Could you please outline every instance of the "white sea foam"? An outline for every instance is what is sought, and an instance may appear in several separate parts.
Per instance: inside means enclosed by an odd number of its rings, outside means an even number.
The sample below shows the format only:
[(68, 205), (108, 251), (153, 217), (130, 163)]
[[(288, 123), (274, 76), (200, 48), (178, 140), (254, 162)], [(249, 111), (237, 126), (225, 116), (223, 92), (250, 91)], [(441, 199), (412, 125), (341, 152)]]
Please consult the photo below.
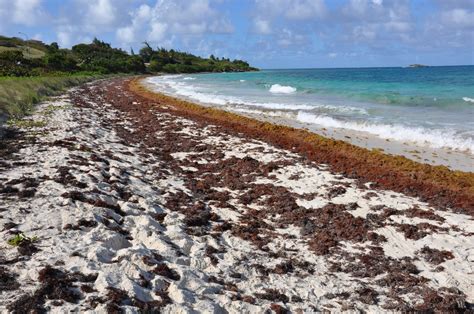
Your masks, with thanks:
[(197, 78), (191, 77), (184, 77), (183, 80), (194, 80)]
[(325, 127), (334, 128), (339, 128), (365, 132), (375, 135), (381, 138), (395, 140), (403, 142), (407, 141), (436, 148), (448, 148), (461, 151), (469, 151), (474, 154), (474, 140), (471, 138), (465, 138), (461, 137), (451, 130), (432, 130), (420, 127), (413, 127), (398, 125), (379, 124), (364, 122), (344, 121), (327, 116), (313, 114), (308, 112), (300, 111), (297, 116), (297, 120), (304, 123), (318, 124)]
[(156, 89), (161, 92), (170, 93), (170, 87), (173, 95), (183, 96), (192, 100), (207, 104), (220, 105), (220, 106), (227, 105), (246, 105), (252, 107), (258, 107), (266, 109), (287, 110), (310, 110), (314, 108), (314, 106), (307, 104), (289, 104), (269, 102), (255, 102), (249, 101), (236, 97), (200, 91), (196, 86), (188, 83), (178, 82), (175, 80), (176, 76), (161, 76), (163, 77), (149, 78), (148, 82), (153, 84)]
[(242, 80), (238, 80), (241, 82), (245, 82), (247, 80), (240, 79)]
[[(395, 140), (403, 142), (411, 142), (436, 148), (444, 147), (457, 150), (474, 152), (474, 138), (464, 131), (464, 137), (449, 129), (431, 129), (420, 127), (413, 127), (396, 124), (389, 124), (385, 123), (346, 121), (330, 116), (333, 115), (370, 116), (366, 109), (352, 106), (330, 105), (316, 103), (302, 104), (293, 104), (274, 102), (261, 102), (234, 96), (217, 94), (206, 90), (206, 88), (195, 86), (188, 81), (184, 82), (181, 75), (166, 75), (168, 76), (153, 77), (146, 80), (158, 91), (175, 96), (182, 97), (205, 104), (230, 107), (229, 109), (243, 112), (247, 108), (257, 114), (268, 115), (268, 111), (273, 111), (270, 115), (280, 115), (289, 118), (296, 118), (299, 122), (317, 124), (325, 127), (345, 129), (370, 133), (381, 138)], [(464, 97), (465, 101), (471, 102), (472, 98)]]
[(315, 102), (304, 104), (269, 102), (259, 102), (232, 96), (213, 93), (203, 91), (188, 82), (177, 81), (176, 78), (182, 77), (175, 75), (166, 75), (168, 76), (154, 77), (147, 79), (148, 82), (153, 84), (154, 88), (158, 91), (176, 96), (181, 96), (204, 104), (219, 105), (219, 106), (232, 105), (248, 106), (250, 108), (259, 108), (269, 110), (282, 110), (286, 111), (297, 110), (317, 110), (323, 113), (336, 113), (349, 114), (368, 115), (368, 112), (363, 108), (348, 106), (344, 106), (340, 105), (336, 106), (323, 104)]
[(474, 98), (464, 97), (462, 99), (467, 102), (471, 102), (474, 103)]
[(290, 94), (296, 92), (297, 89), (291, 86), (285, 86), (278, 84), (274, 84), (270, 87), (269, 92), (274, 93), (286, 94)]
[(236, 108), (232, 108), (232, 111), (242, 113), (246, 113), (256, 115), (262, 115), (274, 117), (279, 117), (294, 118), (294, 114), (293, 117), (290, 113), (277, 110), (273, 110), (269, 111), (270, 110), (264, 111), (259, 110), (244, 108), (246, 107), (238, 107)]

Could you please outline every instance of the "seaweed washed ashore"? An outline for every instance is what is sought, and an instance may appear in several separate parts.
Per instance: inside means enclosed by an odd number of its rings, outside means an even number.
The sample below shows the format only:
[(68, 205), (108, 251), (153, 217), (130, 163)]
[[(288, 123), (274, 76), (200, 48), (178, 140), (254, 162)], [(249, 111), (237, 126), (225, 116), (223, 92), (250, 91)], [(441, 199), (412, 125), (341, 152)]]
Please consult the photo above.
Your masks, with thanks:
[(267, 309), (277, 312), (364, 310), (419, 310), (464, 311), (472, 309), (473, 293), (472, 175), (371, 153), (367, 155), (345, 143), (314, 138), (302, 131), (272, 125), (226, 113), (220, 116), (217, 111), (148, 92), (136, 81), (114, 79), (87, 84), (38, 106), (37, 112), (18, 128), (9, 129), (0, 148), (0, 203), (2, 227), (0, 309), (20, 313), (32, 310), (56, 312), (72, 311), (115, 312), (123, 310), (174, 313), (181, 310), (207, 312), (261, 312)]

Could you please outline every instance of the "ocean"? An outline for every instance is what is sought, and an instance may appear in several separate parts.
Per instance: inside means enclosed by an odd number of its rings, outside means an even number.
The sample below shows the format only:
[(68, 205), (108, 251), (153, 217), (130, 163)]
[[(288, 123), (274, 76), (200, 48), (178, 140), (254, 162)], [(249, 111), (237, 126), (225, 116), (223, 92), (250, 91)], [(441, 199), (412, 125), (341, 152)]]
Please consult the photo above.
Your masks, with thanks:
[(286, 118), (302, 124), (309, 124), (323, 128), (335, 128), (368, 133), (383, 139), (412, 143), (433, 148), (444, 148), (474, 154), (474, 66), (447, 66), (441, 67), (406, 68), (360, 68), (263, 70), (259, 72), (168, 75), (147, 78), (148, 82), (158, 91), (200, 103), (210, 105), (237, 112)]

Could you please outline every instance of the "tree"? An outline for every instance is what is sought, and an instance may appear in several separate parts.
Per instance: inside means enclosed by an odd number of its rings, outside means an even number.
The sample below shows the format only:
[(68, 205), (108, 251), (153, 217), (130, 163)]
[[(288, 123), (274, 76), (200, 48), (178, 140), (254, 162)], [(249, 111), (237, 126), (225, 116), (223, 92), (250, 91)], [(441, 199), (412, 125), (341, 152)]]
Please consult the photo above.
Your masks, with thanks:
[(57, 51), (59, 50), (59, 46), (57, 42), (53, 42), (49, 45), (48, 50), (49, 51)]
[(145, 40), (144, 45), (146, 45), (139, 50), (139, 54), (141, 57), (142, 58), (143, 62), (148, 63), (150, 62), (153, 56), (154, 52), (152, 47), (151, 47)]
[(126, 72), (142, 73), (146, 71), (146, 68), (140, 56), (130, 56), (132, 57), (128, 58), (126, 62), (127, 70)]
[(76, 64), (76, 60), (71, 56), (66, 53), (66, 52), (57, 50), (59, 51), (48, 52), (44, 58), (45, 59), (45, 63), (47, 67), (53, 70), (64, 71), (68, 72), (76, 70), (77, 66)]

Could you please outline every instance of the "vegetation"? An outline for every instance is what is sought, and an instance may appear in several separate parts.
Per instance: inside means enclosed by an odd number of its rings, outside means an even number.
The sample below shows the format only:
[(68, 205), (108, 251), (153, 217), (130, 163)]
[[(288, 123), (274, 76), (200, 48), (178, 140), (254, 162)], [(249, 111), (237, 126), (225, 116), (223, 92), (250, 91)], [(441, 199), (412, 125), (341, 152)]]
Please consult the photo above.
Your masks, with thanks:
[(20, 246), (25, 243), (30, 243), (38, 241), (38, 237), (28, 237), (22, 233), (18, 233), (20, 234), (17, 234), (8, 240), (7, 243), (12, 246)]
[(57, 95), (66, 89), (91, 80), (103, 77), (105, 76), (89, 73), (79, 73), (75, 75), (49, 76), (31, 77), (0, 77), (0, 114), (6, 114), (14, 118), (19, 118), (30, 112), (34, 104), (49, 96)]
[(189, 53), (177, 51), (173, 49), (167, 50), (163, 48), (153, 49), (146, 41), (138, 55), (116, 48), (105, 42), (95, 39), (89, 44), (78, 44), (69, 49), (61, 49), (57, 43), (46, 44), (40, 41), (32, 40), (25, 41), (19, 38), (11, 38), (0, 36), (0, 76), (52, 76), (65, 73), (70, 74), (87, 71), (99, 74), (134, 73), (153, 73), (157, 72), (176, 73), (219, 72), (253, 71), (258, 69), (249, 66), (247, 62), (240, 60), (232, 60), (224, 58), (217, 58), (212, 55), (208, 58), (199, 57)]
[(215, 72), (231, 72), (254, 71), (259, 70), (252, 67), (246, 62), (241, 60), (232, 60), (224, 58), (220, 59), (212, 55), (208, 58), (204, 58), (184, 52), (177, 51), (172, 49), (168, 50), (161, 48), (154, 50), (149, 44), (145, 42), (145, 46), (138, 52), (144, 62), (149, 63), (149, 71), (154, 72), (179, 73)]
[[(72, 47), (72, 49), (60, 49), (57, 43), (53, 43), (48, 45), (35, 41), (35, 47), (29, 47), (26, 41), (21, 45), (15, 44), (19, 39), (13, 42), (6, 41), (2, 41), (0, 36), (0, 48), (2, 43), (8, 47), (3, 46), (0, 52), (0, 76), (54, 76), (68, 74), (73, 74), (86, 71), (96, 74), (131, 73), (145, 73), (146, 68), (144, 63), (140, 56), (130, 55), (121, 49), (113, 48), (108, 44), (95, 38), (91, 44), (79, 44)], [(39, 57), (32, 57), (35, 50), (44, 53)], [(36, 52), (36, 56), (41, 55)]]
[(6, 123), (10, 126), (14, 126), (18, 128), (33, 128), (42, 127), (46, 126), (46, 122), (41, 120), (37, 121), (36, 120), (18, 119), (11, 119)]
[(211, 55), (209, 59), (182, 52), (161, 48), (153, 49), (146, 41), (139, 54), (129, 53), (121, 49), (114, 48), (109, 44), (97, 39), (88, 44), (78, 44), (69, 49), (60, 48), (57, 43), (46, 44), (36, 40), (25, 40), (0, 36), (0, 116), (6, 114), (14, 118), (18, 118), (26, 114), (32, 109), (32, 105), (48, 96), (55, 95), (68, 88), (87, 81), (108, 75), (127, 74), (141, 74), (161, 72), (172, 73), (218, 72), (239, 71), (252, 71), (257, 69), (250, 67), (247, 62), (240, 60), (219, 59)]

